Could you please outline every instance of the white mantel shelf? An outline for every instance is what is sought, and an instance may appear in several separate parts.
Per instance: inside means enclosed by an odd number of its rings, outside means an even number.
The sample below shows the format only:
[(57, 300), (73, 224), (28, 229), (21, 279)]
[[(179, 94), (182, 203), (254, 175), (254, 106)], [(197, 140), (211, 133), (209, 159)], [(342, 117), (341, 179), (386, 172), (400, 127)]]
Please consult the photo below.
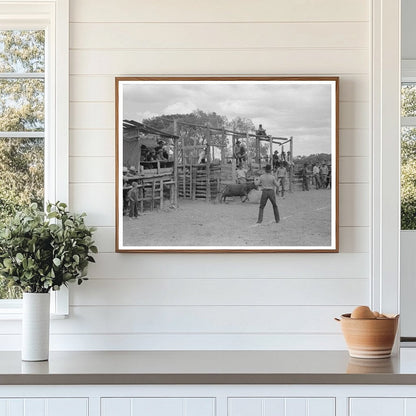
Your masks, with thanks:
[(416, 385), (416, 349), (402, 349), (400, 354), (388, 359), (369, 360), (351, 359), (346, 351), (115, 351), (51, 352), (49, 362), (22, 362), (20, 352), (1, 352), (0, 357), (0, 385), (67, 385), (186, 384), (359, 384)]

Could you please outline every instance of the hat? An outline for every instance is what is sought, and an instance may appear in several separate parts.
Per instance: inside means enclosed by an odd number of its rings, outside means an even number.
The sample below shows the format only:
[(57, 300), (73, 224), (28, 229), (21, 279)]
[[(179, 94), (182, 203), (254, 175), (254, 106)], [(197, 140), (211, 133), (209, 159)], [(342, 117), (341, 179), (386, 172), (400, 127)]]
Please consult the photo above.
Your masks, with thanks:
[(130, 166), (129, 170), (134, 171), (136, 170), (135, 166)]
[(271, 165), (269, 164), (268, 163), (265, 167), (265, 171), (267, 172), (271, 172)]

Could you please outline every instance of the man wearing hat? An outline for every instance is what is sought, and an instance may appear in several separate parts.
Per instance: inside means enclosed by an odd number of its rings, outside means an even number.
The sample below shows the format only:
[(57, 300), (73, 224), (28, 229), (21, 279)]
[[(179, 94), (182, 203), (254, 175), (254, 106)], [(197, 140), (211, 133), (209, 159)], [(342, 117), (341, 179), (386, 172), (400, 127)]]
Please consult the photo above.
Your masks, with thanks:
[(280, 219), (278, 208), (276, 202), (275, 191), (274, 187), (278, 188), (278, 184), (275, 178), (271, 172), (271, 165), (269, 164), (265, 166), (265, 173), (260, 176), (260, 184), (262, 187), (262, 194), (261, 196), (259, 210), (257, 224), (261, 224), (263, 219), (263, 215), (264, 207), (269, 199), (273, 207), (275, 222), (278, 223)]
[(235, 146), (234, 155), (236, 159), (236, 165), (238, 166), (244, 162), (247, 158), (247, 154), (246, 150), (244, 146), (239, 139), (236, 142)]

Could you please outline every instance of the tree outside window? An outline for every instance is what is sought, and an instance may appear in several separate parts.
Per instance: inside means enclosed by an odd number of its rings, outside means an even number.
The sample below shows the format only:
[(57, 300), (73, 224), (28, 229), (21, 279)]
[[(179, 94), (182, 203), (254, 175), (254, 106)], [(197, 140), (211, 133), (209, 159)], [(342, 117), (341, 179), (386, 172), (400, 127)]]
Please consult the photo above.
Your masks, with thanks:
[[(44, 170), (45, 104), (45, 30), (0, 30), (0, 182), (0, 223), (28, 204), (36, 202), (39, 206), (43, 206), (44, 196)], [(21, 297), (21, 293), (14, 288), (7, 288), (0, 278), (0, 299)]]

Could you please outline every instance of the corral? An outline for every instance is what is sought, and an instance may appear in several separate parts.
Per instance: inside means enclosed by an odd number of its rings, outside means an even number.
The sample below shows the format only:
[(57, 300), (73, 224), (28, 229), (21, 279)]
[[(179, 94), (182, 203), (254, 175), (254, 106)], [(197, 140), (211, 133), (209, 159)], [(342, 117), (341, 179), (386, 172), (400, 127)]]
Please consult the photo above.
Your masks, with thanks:
[[(140, 212), (157, 209), (162, 210), (166, 204), (165, 198), (169, 199), (168, 205), (175, 208), (179, 207), (178, 199), (203, 200), (210, 202), (218, 197), (227, 185), (237, 181), (237, 167), (245, 168), (247, 181), (252, 182), (256, 176), (261, 174), (262, 168), (268, 163), (275, 165), (283, 162), (287, 167), (288, 175), (287, 188), (292, 191), (293, 175), (293, 137), (287, 138), (267, 135), (261, 124), (255, 133), (246, 132), (190, 123), (180, 120), (173, 120), (173, 134), (132, 120), (123, 120), (123, 211), (127, 214), (129, 201), (128, 194), (133, 182), (137, 182), (139, 190), (138, 204)], [(260, 147), (266, 143), (269, 145), (268, 152)], [(289, 150), (285, 153), (284, 144), (289, 144)], [(281, 153), (275, 150), (277, 145), (281, 148)], [(188, 134), (184, 134), (185, 128)]]

